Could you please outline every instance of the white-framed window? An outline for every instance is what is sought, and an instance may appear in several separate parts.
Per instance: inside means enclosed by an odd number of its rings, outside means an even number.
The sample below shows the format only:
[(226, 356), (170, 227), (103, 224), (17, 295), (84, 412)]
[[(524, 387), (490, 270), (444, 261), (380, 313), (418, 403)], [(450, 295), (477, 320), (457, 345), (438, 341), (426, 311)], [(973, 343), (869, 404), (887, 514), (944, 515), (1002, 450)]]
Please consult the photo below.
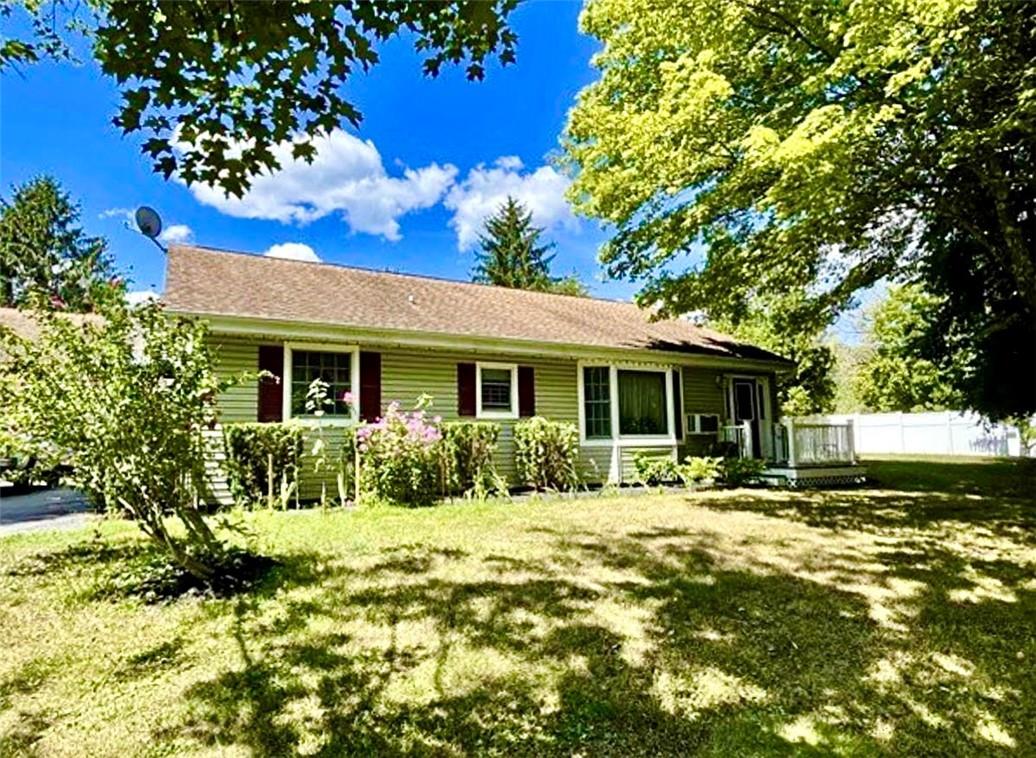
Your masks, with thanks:
[(498, 419), (517, 419), (519, 414), (518, 403), (518, 364), (478, 362), (476, 366), (476, 414), (477, 418)]
[(580, 440), (583, 445), (610, 445), (617, 440), (628, 440), (650, 444), (676, 445), (674, 415), (672, 398), (674, 390), (672, 366), (628, 364), (580, 363), (578, 369), (578, 391)]
[[(326, 343), (289, 342), (284, 344), (283, 401), (283, 419), (313, 419), (317, 416), (306, 406), (307, 394), (314, 379), (320, 378), (328, 384), (327, 401), (322, 418), (325, 422), (342, 424), (357, 421), (359, 416), (359, 349), (355, 346)], [(346, 402), (343, 396), (349, 392), (353, 398), (351, 403)]]

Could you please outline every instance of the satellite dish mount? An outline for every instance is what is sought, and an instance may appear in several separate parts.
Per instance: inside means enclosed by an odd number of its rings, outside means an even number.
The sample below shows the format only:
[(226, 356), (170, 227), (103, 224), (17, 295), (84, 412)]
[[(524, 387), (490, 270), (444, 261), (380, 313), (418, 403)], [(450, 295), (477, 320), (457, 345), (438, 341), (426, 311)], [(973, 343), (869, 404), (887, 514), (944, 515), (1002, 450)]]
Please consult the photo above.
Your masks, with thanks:
[(167, 252), (165, 247), (157, 240), (162, 230), (162, 222), (160, 217), (155, 210), (147, 206), (141, 206), (136, 211), (134, 216), (137, 227), (141, 234), (149, 238), (162, 252)]

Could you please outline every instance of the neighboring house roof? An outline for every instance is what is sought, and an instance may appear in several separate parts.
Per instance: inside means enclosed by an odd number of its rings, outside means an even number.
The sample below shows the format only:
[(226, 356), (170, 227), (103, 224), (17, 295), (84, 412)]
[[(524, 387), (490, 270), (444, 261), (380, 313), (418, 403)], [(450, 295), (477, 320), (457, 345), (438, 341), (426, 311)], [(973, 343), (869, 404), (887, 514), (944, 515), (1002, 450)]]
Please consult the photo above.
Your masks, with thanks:
[(321, 263), (305, 262), (177, 244), (169, 248), (164, 304), (175, 313), (238, 317), (360, 328), (619, 349), (658, 350), (789, 363), (779, 356), (681, 319), (651, 321), (650, 313), (633, 303), (544, 293)]
[[(20, 337), (31, 340), (36, 338), (40, 332), (39, 326), (31, 311), (21, 310), (13, 308), (0, 308), (0, 328), (7, 328)], [(91, 314), (65, 313), (65, 315), (77, 323), (89, 321), (100, 323), (100, 317)]]

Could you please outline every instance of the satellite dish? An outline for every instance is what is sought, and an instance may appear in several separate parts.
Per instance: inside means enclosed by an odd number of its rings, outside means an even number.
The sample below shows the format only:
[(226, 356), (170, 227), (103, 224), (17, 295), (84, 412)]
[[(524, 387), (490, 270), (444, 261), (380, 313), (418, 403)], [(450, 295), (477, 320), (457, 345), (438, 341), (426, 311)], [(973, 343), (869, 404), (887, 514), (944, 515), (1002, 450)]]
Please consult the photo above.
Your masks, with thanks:
[(137, 226), (141, 233), (155, 241), (162, 229), (162, 222), (157, 212), (153, 209), (147, 206), (140, 206), (135, 213), (135, 219)]

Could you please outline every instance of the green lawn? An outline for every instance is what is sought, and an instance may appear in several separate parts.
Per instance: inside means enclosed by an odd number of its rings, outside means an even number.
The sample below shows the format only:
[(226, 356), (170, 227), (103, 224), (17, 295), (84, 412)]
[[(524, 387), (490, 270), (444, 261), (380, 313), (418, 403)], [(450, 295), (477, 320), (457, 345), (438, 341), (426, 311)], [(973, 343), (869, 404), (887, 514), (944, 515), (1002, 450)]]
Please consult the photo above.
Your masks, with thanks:
[(186, 598), (156, 606), (119, 594), (127, 564), (141, 560), (142, 547), (130, 524), (104, 524), (99, 541), (89, 532), (11, 537), (0, 541), (0, 755), (499, 754), (657, 755), (848, 754), (1022, 755), (1036, 752), (1036, 468), (1028, 464), (931, 461), (875, 463), (876, 488), (814, 494), (756, 490), (528, 503), (457, 504), (421, 510), (377, 509), (355, 512), (252, 513), (246, 520), (254, 546), (282, 561), (255, 594), (225, 600)]

